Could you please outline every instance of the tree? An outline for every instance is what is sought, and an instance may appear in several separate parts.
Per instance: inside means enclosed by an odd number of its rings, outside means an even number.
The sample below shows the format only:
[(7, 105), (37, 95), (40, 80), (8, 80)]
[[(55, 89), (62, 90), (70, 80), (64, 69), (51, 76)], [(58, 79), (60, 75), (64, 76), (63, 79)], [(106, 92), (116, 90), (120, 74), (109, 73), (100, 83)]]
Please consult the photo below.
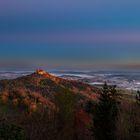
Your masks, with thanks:
[(90, 114), (93, 114), (95, 109), (95, 103), (92, 101), (88, 101), (85, 105), (85, 111)]
[(136, 100), (139, 105), (140, 103), (140, 91), (138, 89), (136, 96)]
[(0, 139), (3, 140), (24, 140), (24, 136), (23, 129), (20, 127), (14, 124), (12, 124), (4, 120), (1, 120), (0, 123)]
[(93, 131), (96, 139), (99, 140), (114, 140), (115, 138), (115, 128), (117, 112), (117, 108), (116, 93), (117, 93), (116, 86), (108, 86), (106, 82), (103, 87), (102, 91), (100, 95), (98, 104), (96, 105), (96, 109), (94, 114), (93, 116), (94, 126)]
[(58, 128), (59, 132), (58, 132), (59, 134), (58, 139), (64, 140), (62, 139), (68, 139), (66, 140), (70, 139), (70, 140), (74, 138), (74, 124), (75, 116), (75, 112), (76, 106), (75, 108), (76, 102), (76, 98), (74, 94), (67, 90), (62, 90), (62, 92), (56, 94), (58, 95), (55, 96), (56, 100), (56, 103), (58, 107)]

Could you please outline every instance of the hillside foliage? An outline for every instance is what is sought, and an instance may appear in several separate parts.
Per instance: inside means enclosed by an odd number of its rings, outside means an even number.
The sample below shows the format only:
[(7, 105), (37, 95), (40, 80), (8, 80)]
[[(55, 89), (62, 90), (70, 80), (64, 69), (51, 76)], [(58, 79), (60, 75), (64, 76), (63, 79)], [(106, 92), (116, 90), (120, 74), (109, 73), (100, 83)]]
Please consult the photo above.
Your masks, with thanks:
[(65, 80), (51, 75), (47, 73), (42, 75), (36, 73), (12, 80), (4, 80), (0, 81), (0, 139), (5, 140), (140, 140), (140, 108), (138, 98), (132, 100), (129, 95), (129, 99), (124, 97), (123, 93), (119, 93), (119, 92), (116, 86), (109, 86), (106, 82), (102, 89), (99, 89), (80, 82), (72, 81)]

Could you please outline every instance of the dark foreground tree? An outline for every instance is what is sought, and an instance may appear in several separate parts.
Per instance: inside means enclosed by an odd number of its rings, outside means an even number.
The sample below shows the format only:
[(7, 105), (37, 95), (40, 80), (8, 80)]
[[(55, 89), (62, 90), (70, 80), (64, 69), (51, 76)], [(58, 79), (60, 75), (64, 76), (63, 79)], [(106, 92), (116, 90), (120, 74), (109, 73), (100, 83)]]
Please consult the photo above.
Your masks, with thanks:
[(140, 105), (140, 91), (138, 89), (136, 96), (136, 100), (139, 105)]
[(132, 101), (131, 102), (128, 100), (124, 100), (122, 101), (121, 102), (119, 106), (118, 115), (117, 114), (118, 118), (118, 119), (116, 123), (116, 134), (117, 140), (140, 140), (140, 109), (138, 104)]
[(65, 90), (60, 93), (59, 93), (55, 96), (56, 102), (58, 109), (57, 117), (58, 121), (58, 139), (65, 140), (65, 139), (70, 140), (74, 139), (74, 123), (75, 115), (76, 105), (75, 107), (76, 103), (76, 98), (72, 93), (67, 90)]
[(116, 95), (117, 91), (116, 90), (116, 86), (108, 86), (107, 83), (105, 83), (102, 90), (99, 100), (99, 102), (96, 107), (96, 109), (93, 116), (94, 126), (93, 130), (95, 137), (96, 140), (115, 140), (115, 127), (117, 115), (117, 106)]
[(24, 140), (24, 136), (23, 129), (20, 127), (14, 124), (12, 124), (8, 122), (5, 120), (0, 120), (0, 140)]

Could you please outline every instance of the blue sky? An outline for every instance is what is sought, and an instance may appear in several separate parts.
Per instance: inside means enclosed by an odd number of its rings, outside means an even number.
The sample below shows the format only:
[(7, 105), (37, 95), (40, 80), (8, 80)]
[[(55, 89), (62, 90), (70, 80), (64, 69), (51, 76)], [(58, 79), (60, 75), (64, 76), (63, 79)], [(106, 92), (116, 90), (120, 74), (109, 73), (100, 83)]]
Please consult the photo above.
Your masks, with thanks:
[(107, 67), (105, 68), (114, 67), (140, 67), (140, 17), (139, 19), (140, 11), (140, 1), (136, 0), (88, 0), (52, 0), (48, 1), (44, 0), (2, 0), (0, 3), (0, 64), (2, 65), (25, 63), (40, 66), (66, 67), (83, 68)]

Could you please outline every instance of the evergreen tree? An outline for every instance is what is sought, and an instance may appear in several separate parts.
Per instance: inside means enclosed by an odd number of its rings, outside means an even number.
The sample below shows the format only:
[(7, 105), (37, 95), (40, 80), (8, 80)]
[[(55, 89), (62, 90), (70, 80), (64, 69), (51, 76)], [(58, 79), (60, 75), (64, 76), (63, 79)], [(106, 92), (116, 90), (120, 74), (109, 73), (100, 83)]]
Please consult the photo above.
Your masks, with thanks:
[(95, 109), (95, 103), (92, 101), (88, 101), (85, 106), (85, 111), (90, 114), (93, 114)]
[(136, 100), (139, 105), (140, 105), (140, 91), (138, 89), (136, 96)]
[(116, 90), (116, 86), (109, 87), (107, 84), (108, 83), (105, 83), (102, 90), (101, 95), (100, 93), (99, 103), (97, 104), (95, 112), (93, 116), (94, 126), (94, 133), (96, 140), (114, 140), (115, 138), (115, 128), (117, 112), (117, 106), (116, 95), (117, 91)]

